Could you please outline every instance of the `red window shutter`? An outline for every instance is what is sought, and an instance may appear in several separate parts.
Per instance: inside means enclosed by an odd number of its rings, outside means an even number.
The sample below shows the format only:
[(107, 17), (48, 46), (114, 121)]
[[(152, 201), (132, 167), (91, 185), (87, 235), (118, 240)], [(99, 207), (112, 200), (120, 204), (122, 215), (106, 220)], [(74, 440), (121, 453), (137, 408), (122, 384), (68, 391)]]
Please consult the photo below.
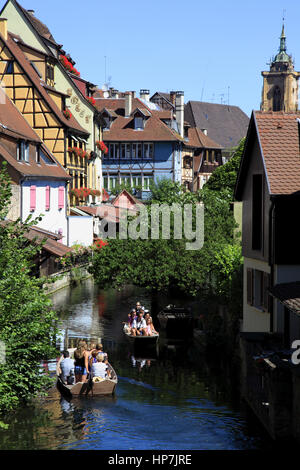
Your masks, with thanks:
[(50, 210), (50, 186), (46, 186), (46, 199), (45, 208), (47, 211)]
[(247, 302), (249, 305), (253, 305), (253, 270), (249, 268), (247, 270)]
[(35, 211), (36, 207), (36, 186), (30, 186), (30, 211)]
[(65, 190), (64, 186), (60, 186), (58, 189), (58, 209), (63, 209), (64, 207), (65, 191)]

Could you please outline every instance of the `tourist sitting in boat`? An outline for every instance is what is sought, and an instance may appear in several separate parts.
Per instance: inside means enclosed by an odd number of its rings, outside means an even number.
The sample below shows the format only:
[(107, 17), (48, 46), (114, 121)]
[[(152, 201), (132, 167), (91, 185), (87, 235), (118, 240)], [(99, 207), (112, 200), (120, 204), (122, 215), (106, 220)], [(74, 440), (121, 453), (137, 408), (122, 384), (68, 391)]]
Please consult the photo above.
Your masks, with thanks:
[(70, 385), (74, 383), (75, 379), (74, 374), (74, 360), (70, 358), (70, 355), (68, 350), (64, 350), (63, 353), (63, 358), (60, 362), (60, 366), (61, 372), (60, 377), (62, 381), (66, 384)]
[(144, 310), (144, 318), (147, 323), (147, 319), (150, 318), (151, 318), (149, 311), (150, 310)]
[(144, 313), (145, 308), (142, 306), (140, 302), (137, 302), (136, 305), (136, 311), (137, 315), (140, 311), (144, 311), (142, 312)]
[(143, 312), (139, 310), (138, 317), (134, 320), (132, 328), (131, 333), (133, 336), (146, 335), (146, 323), (144, 318), (143, 317)]
[(152, 317), (149, 316), (146, 321), (146, 335), (148, 336), (152, 336), (156, 334), (158, 334), (154, 327)]
[(103, 378), (104, 379), (111, 376), (107, 365), (104, 361), (106, 356), (102, 353), (98, 353), (96, 357), (96, 362), (92, 364), (91, 368), (91, 372), (92, 378), (97, 377)]
[(104, 362), (107, 363), (108, 363), (108, 354), (105, 352), (103, 352), (103, 345), (99, 343), (97, 343), (95, 348), (92, 352), (89, 361), (89, 363), (90, 369), (92, 364), (97, 362), (96, 356), (100, 353), (104, 355)]

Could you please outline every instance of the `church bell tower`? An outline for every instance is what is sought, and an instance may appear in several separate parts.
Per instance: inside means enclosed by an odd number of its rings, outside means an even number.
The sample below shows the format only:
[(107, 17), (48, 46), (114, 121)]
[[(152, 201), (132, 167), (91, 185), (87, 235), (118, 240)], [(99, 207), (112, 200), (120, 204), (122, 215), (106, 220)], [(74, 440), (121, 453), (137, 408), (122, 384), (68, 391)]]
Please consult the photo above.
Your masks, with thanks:
[(281, 34), (279, 51), (270, 64), (270, 71), (262, 71), (263, 81), (262, 99), (261, 106), (261, 111), (271, 112), (270, 111), (298, 112), (298, 83), (300, 72), (295, 72), (293, 61), (291, 56), (286, 53), (286, 38), (283, 25)]

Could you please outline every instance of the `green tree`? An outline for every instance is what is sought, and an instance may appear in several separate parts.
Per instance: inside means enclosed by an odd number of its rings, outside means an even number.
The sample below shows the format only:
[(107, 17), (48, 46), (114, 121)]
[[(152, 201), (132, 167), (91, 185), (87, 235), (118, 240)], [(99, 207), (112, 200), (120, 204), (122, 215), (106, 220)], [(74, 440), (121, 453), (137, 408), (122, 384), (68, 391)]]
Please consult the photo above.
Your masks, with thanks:
[(244, 137), (240, 142), (230, 160), (226, 164), (219, 167), (215, 170), (205, 185), (206, 189), (217, 190), (228, 189), (233, 197), (236, 181), (241, 159), (244, 149), (245, 141)]
[(9, 180), (6, 170), (2, 169), (0, 173), (0, 196), (4, 195), (4, 200), (1, 199), (0, 252), (0, 339), (5, 346), (5, 361), (0, 361), (0, 411), (10, 410), (22, 403), (28, 402), (31, 398), (44, 391), (50, 383), (50, 378), (45, 374), (41, 373), (40, 366), (42, 359), (47, 359), (56, 355), (55, 338), (57, 331), (56, 326), (57, 318), (51, 307), (51, 303), (42, 286), (46, 280), (33, 277), (32, 273), (34, 265), (33, 261), (42, 247), (28, 242), (25, 235), (31, 226), (38, 222), (34, 220), (21, 225), (19, 220), (15, 222), (3, 221), (9, 202)]

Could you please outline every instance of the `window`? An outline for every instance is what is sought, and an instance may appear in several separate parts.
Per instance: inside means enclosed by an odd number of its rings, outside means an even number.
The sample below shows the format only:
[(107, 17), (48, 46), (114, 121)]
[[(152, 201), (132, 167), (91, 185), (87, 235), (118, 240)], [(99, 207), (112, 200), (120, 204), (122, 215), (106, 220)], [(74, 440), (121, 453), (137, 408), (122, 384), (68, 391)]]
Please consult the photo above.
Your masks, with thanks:
[(119, 144), (109, 144), (109, 158), (114, 159), (118, 159), (119, 157)]
[(144, 146), (144, 159), (152, 159), (153, 157), (153, 144), (151, 143), (145, 143)]
[(144, 126), (144, 119), (142, 117), (138, 116), (137, 115), (134, 119), (134, 124), (135, 130), (143, 130)]
[(253, 175), (252, 186), (252, 250), (262, 250), (263, 222), (263, 180), (262, 175)]
[(274, 90), (273, 97), (273, 111), (280, 111), (281, 109), (281, 92), (279, 87), (277, 85)]
[(53, 81), (54, 79), (54, 69), (53, 65), (47, 64), (46, 67), (46, 79), (49, 80)]
[(263, 311), (268, 312), (270, 308), (270, 296), (268, 291), (270, 284), (270, 274), (259, 270), (248, 268), (247, 271), (247, 303)]
[(131, 186), (131, 179), (130, 175), (121, 175), (120, 179), (120, 183), (125, 185), (127, 186)]
[(144, 176), (144, 181), (143, 188), (145, 191), (149, 191), (150, 190), (150, 186), (152, 180), (153, 182), (153, 178), (152, 176), (148, 177), (149, 176)]
[(138, 143), (134, 143), (136, 144), (132, 144), (132, 158), (135, 159), (141, 158), (142, 154), (142, 145)]
[(104, 189), (108, 190), (109, 189), (108, 187), (108, 183), (109, 181), (107, 176), (103, 177), (103, 185)]
[(130, 159), (131, 157), (131, 144), (126, 144), (126, 159)]
[(142, 177), (140, 176), (133, 176), (132, 179), (132, 186), (133, 188), (142, 187)]
[(110, 190), (115, 188), (116, 187), (118, 182), (118, 178), (115, 176), (113, 177), (109, 177), (109, 185), (108, 189)]
[(104, 130), (108, 130), (110, 129), (111, 121), (110, 117), (107, 115), (103, 115), (103, 119), (105, 123), (103, 130), (104, 128)]
[(7, 63), (4, 74), (13, 74), (14, 72), (14, 62), (13, 60), (9, 60), (8, 62), (7, 60)]
[(17, 160), (22, 161), (29, 163), (29, 143), (24, 141), (20, 141), (17, 148)]
[(121, 159), (125, 159), (126, 157), (126, 146), (125, 144), (121, 144)]

